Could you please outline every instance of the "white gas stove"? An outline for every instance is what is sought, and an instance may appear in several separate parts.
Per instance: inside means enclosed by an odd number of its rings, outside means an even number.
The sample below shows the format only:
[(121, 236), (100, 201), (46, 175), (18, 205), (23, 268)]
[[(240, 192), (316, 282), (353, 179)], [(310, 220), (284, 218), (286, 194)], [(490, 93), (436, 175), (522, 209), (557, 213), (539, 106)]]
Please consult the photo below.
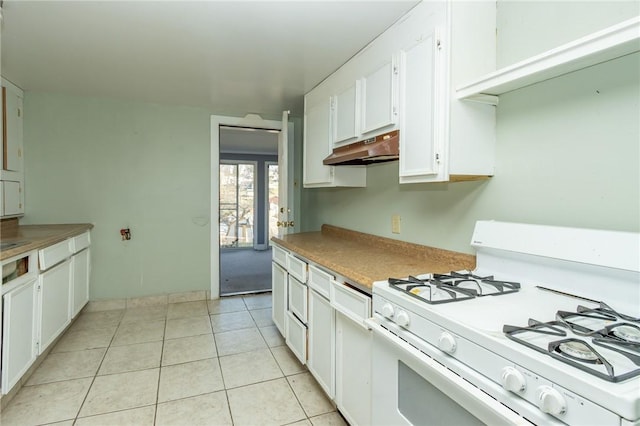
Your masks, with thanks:
[[(442, 275), (424, 275), (373, 283), (374, 318), (369, 322), (374, 332), (373, 420), (375, 424), (460, 423), (503, 423), (640, 425), (640, 238), (639, 234), (484, 221), (476, 224), (472, 242), (477, 251), (477, 268), (471, 274), (464, 271)], [(407, 402), (406, 388), (413, 388), (423, 393), (417, 400), (431, 399), (440, 409), (436, 411), (417, 408)], [(394, 391), (389, 391), (389, 382), (395, 382)], [(379, 373), (380, 368), (394, 372)]]

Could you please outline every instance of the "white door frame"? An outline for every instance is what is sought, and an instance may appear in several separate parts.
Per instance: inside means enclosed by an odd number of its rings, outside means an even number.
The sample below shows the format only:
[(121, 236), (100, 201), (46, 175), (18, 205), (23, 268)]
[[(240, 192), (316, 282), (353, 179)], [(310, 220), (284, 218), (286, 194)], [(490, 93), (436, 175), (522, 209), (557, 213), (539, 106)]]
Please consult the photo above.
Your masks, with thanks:
[[(211, 236), (210, 234), (211, 258), (210, 299), (219, 299), (220, 282), (219, 284), (220, 272), (219, 231), (219, 170), (220, 154), (219, 150), (220, 144), (220, 126), (232, 126), (265, 129), (270, 130), (282, 130), (282, 122), (277, 120), (264, 120), (259, 115), (253, 114), (249, 114), (244, 117), (236, 117), (211, 115), (211, 147), (210, 151), (211, 159), (211, 176), (210, 180), (211, 184), (211, 197), (210, 222)], [(289, 147), (292, 147), (293, 136), (289, 140)], [(289, 128), (291, 129), (293, 123), (289, 122)]]

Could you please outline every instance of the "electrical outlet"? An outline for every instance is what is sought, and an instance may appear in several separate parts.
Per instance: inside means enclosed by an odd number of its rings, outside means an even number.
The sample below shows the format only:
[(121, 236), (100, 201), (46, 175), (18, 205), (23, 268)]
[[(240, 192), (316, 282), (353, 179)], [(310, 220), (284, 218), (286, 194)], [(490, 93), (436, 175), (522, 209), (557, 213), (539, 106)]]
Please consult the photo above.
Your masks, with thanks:
[(401, 224), (401, 218), (399, 214), (393, 214), (392, 217), (392, 233), (396, 234), (400, 234)]

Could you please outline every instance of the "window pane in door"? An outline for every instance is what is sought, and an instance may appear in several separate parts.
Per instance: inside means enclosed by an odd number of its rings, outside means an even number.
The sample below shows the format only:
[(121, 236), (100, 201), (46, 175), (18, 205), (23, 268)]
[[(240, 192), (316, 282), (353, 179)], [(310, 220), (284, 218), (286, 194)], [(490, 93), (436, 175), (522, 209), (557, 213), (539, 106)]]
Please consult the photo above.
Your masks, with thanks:
[(238, 247), (253, 247), (253, 232), (255, 212), (254, 211), (254, 192), (255, 173), (253, 164), (238, 164), (238, 218), (237, 224), (238, 228)]
[(278, 184), (279, 180), (278, 171), (278, 164), (269, 164), (268, 169), (268, 239), (270, 243), (272, 237), (277, 236), (278, 232), (278, 228), (277, 224), (278, 220), (278, 207), (279, 203), (278, 196)]

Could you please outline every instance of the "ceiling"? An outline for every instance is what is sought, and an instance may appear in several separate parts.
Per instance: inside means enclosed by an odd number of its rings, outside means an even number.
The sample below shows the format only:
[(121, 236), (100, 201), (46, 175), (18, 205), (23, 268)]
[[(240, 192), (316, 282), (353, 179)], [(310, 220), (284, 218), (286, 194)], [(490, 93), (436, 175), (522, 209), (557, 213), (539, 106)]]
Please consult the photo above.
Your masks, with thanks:
[(1, 34), (2, 52), (2, 75), (26, 91), (48, 91), (75, 95), (115, 98), (167, 104), (203, 107), (216, 114), (242, 116), (255, 112), (266, 118), (279, 117), (282, 110), (289, 109), (294, 116), (302, 116), (304, 95), (416, 4), (418, 0), (366, 1), (144, 1), (39, 1), (5, 0), (2, 7), (4, 21)]

